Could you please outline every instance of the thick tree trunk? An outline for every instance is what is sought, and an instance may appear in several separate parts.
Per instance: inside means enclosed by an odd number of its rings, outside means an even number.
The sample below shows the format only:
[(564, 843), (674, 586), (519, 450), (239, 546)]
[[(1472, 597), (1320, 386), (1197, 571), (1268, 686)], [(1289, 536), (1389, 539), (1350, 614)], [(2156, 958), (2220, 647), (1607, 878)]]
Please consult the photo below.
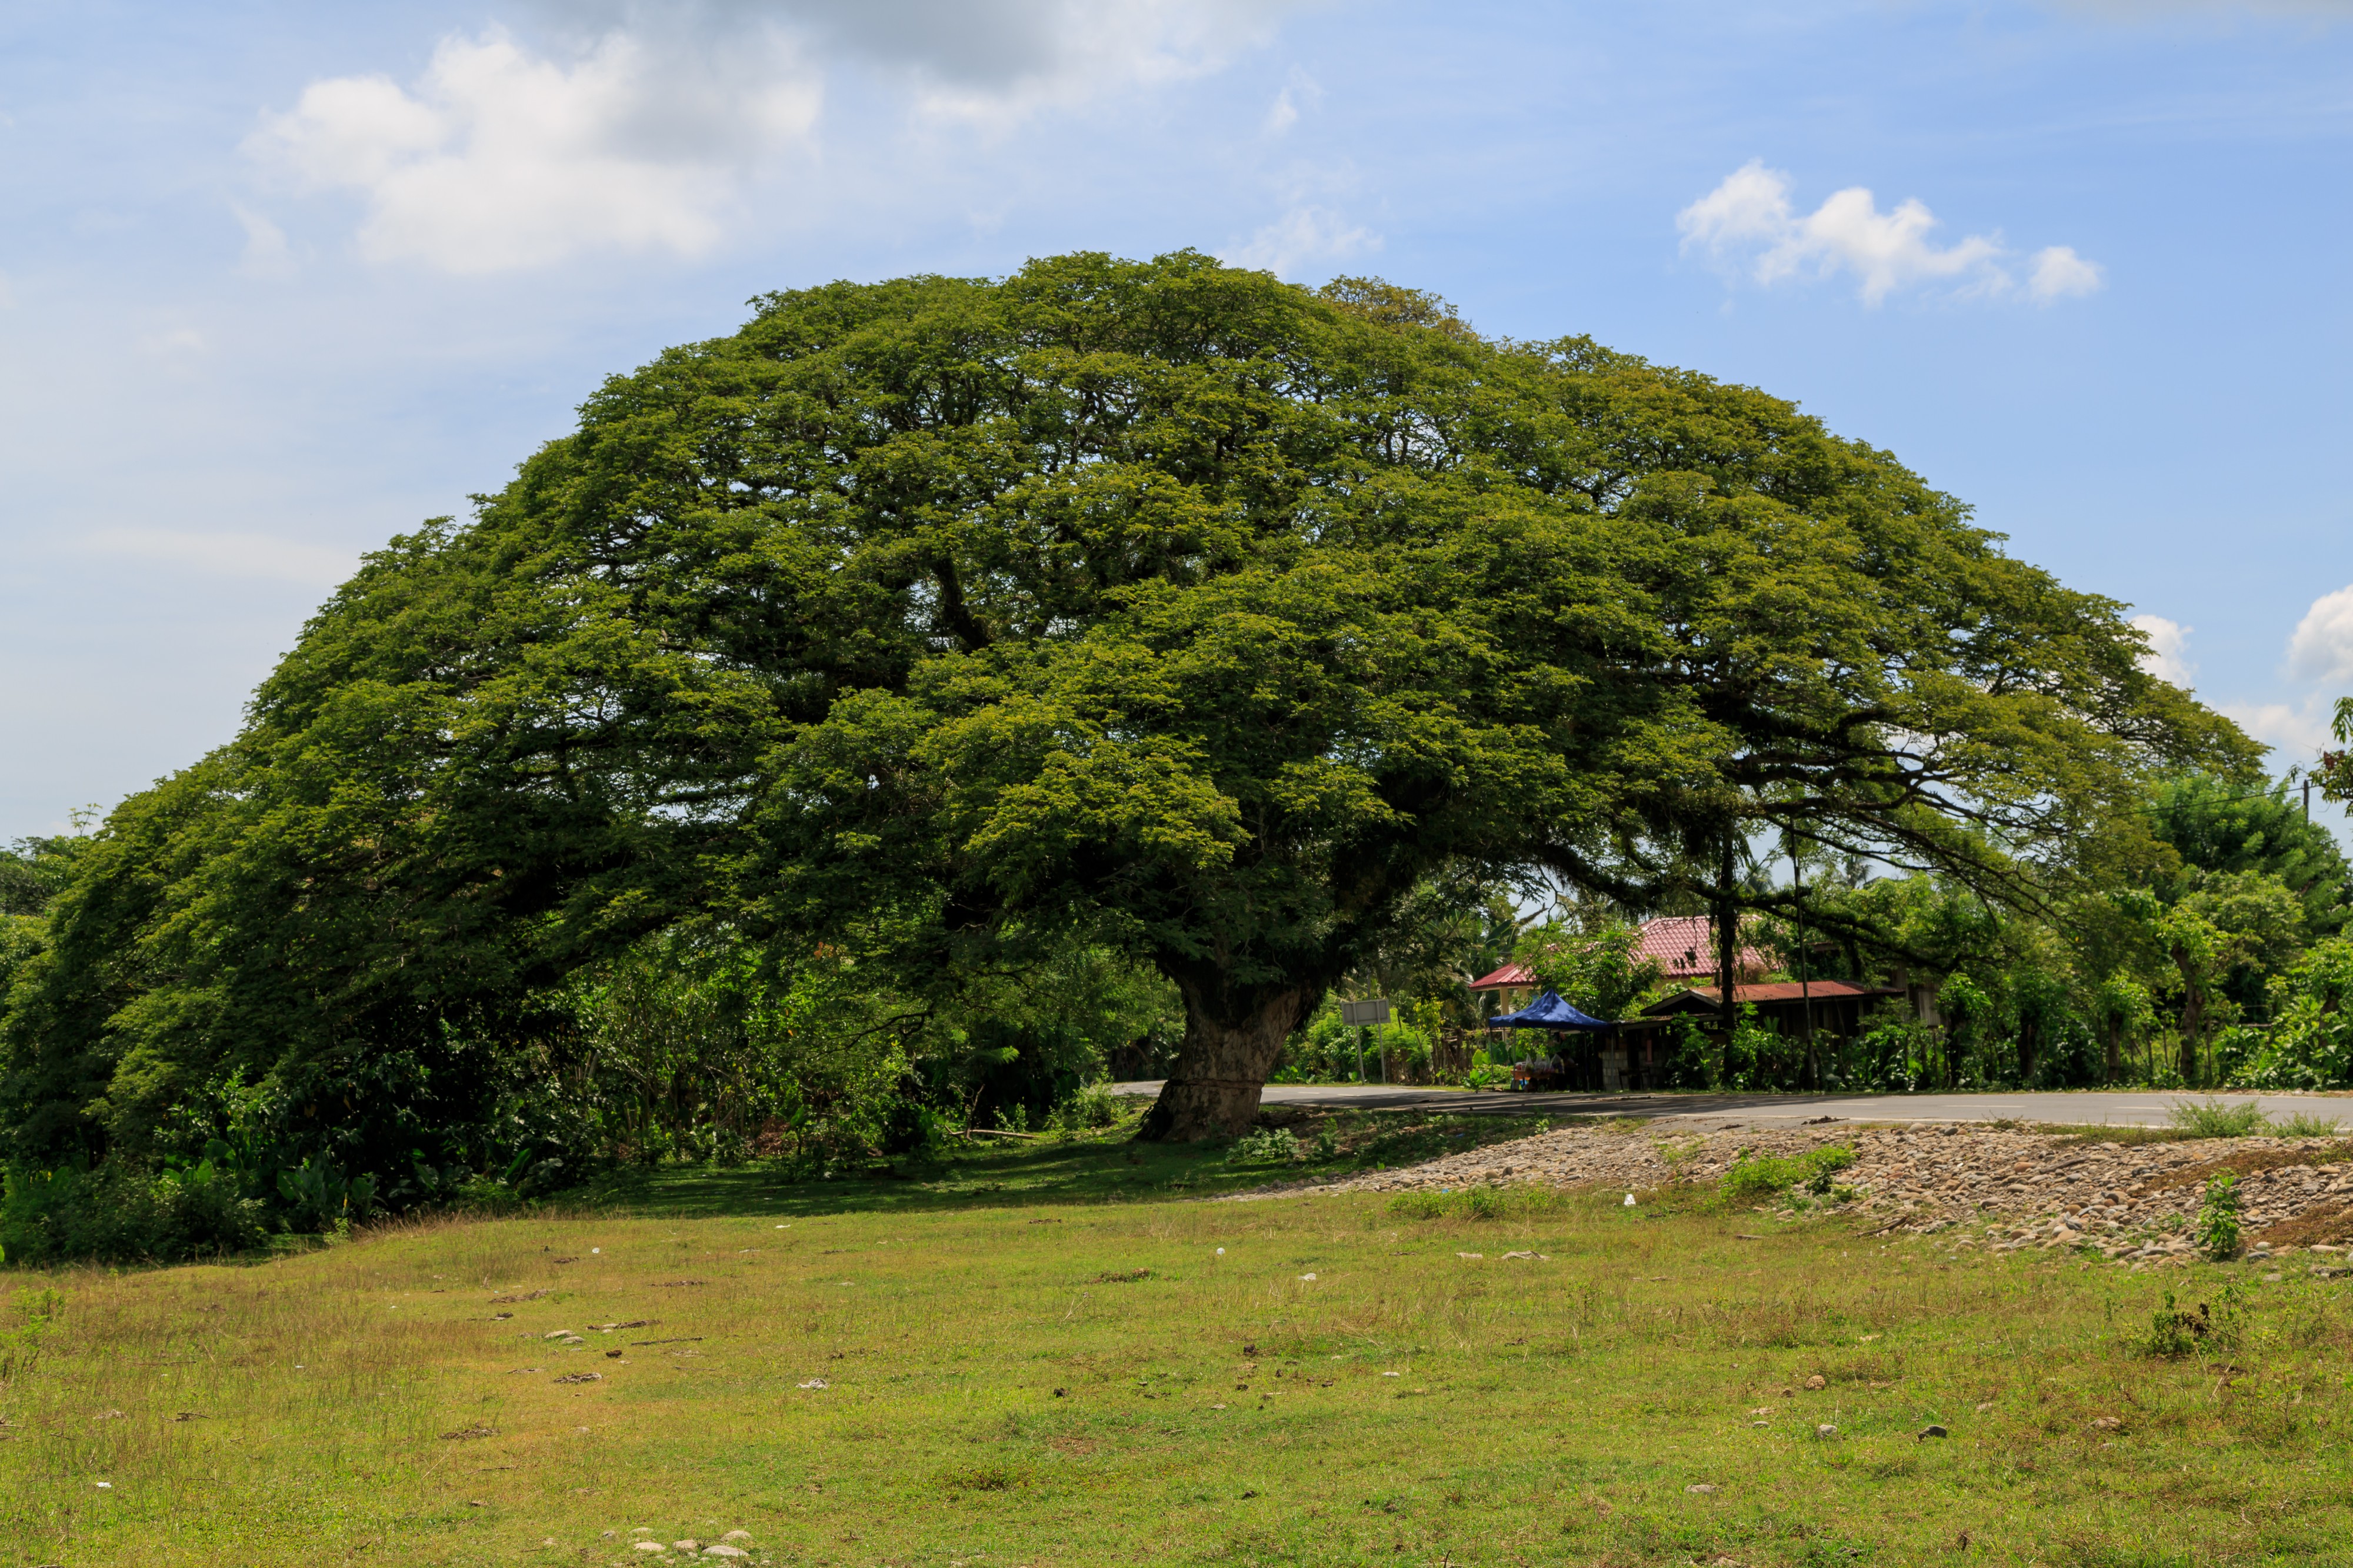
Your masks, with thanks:
[(1187, 1030), (1176, 1061), (1156, 1101), (1145, 1117), (1136, 1137), (1147, 1142), (1188, 1142), (1248, 1132), (1257, 1116), (1261, 1090), (1289, 1035), (1322, 998), (1320, 988), (1228, 987), (1180, 978), (1176, 982), (1187, 1008)]

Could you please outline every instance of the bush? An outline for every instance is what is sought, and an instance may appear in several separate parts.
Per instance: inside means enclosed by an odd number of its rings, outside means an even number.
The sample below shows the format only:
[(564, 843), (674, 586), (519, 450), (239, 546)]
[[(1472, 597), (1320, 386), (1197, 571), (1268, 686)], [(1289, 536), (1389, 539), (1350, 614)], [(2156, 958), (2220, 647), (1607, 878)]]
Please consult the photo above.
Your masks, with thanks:
[(1296, 1163), (1305, 1158), (1305, 1151), (1289, 1128), (1267, 1128), (1255, 1131), (1236, 1141), (1229, 1149), (1226, 1158), (1229, 1164), (1265, 1163)]
[(1777, 1156), (1743, 1152), (1737, 1156), (1718, 1183), (1718, 1196), (1728, 1204), (1781, 1195), (1801, 1186), (1819, 1195), (1831, 1193), (1834, 1174), (1856, 1163), (1856, 1152), (1849, 1145), (1833, 1145), (1795, 1156)]
[(2207, 1304), (2200, 1303), (2194, 1311), (2178, 1307), (2172, 1292), (2166, 1292), (2164, 1306), (2153, 1312), (2150, 1332), (2143, 1346), (2146, 1354), (2173, 1360), (2193, 1353), (2207, 1337), (2212, 1324)]
[(2212, 1176), (2206, 1184), (2195, 1226), (2196, 1241), (2201, 1252), (2211, 1260), (2221, 1262), (2233, 1258), (2240, 1249), (2239, 1197), (2235, 1175), (2226, 1170)]
[(1066, 1136), (1117, 1125), (1129, 1110), (1119, 1098), (1112, 1094), (1106, 1083), (1084, 1085), (1059, 1103), (1051, 1113), (1051, 1126)]
[(173, 1262), (258, 1249), (269, 1240), (268, 1211), (260, 1201), (245, 1194), (234, 1174), (206, 1165), (151, 1175), (117, 1169), (43, 1171), (12, 1165), (0, 1179), (0, 1247), (10, 1262), (40, 1263), (83, 1258), (121, 1262)]
[(2268, 1089), (2323, 1089), (2353, 1085), (2353, 941), (2340, 937), (2318, 942), (2269, 987), (2269, 1002), (2274, 1023), (2234, 1072), (2231, 1081), (2242, 1087)]
[(2200, 1138), (2238, 1138), (2256, 1135), (2267, 1131), (2268, 1124), (2260, 1106), (2253, 1104), (2232, 1105), (2219, 1100), (2178, 1102), (2168, 1114), (2170, 1124)]

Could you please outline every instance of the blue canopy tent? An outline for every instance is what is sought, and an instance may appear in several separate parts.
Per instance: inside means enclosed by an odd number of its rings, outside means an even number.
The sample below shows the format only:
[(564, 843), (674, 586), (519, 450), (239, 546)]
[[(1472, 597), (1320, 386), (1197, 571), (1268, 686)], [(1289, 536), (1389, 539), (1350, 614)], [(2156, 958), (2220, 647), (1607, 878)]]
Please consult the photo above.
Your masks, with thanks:
[[(1604, 1034), (1616, 1030), (1617, 1024), (1594, 1018), (1571, 1006), (1553, 990), (1547, 989), (1523, 1009), (1486, 1020), (1490, 1029), (1543, 1029), (1557, 1036), (1572, 1034)], [(1572, 1076), (1566, 1061), (1556, 1056), (1514, 1064), (1513, 1088), (1539, 1088), (1539, 1079), (1549, 1076), (1558, 1083)], [(1576, 1077), (1599, 1076), (1577, 1073)]]
[(1538, 1028), (1557, 1031), (1606, 1031), (1617, 1027), (1615, 1023), (1596, 1019), (1576, 1009), (1560, 997), (1556, 991), (1548, 989), (1525, 1007), (1514, 1013), (1501, 1015), (1487, 1020), (1487, 1026), (1500, 1028)]

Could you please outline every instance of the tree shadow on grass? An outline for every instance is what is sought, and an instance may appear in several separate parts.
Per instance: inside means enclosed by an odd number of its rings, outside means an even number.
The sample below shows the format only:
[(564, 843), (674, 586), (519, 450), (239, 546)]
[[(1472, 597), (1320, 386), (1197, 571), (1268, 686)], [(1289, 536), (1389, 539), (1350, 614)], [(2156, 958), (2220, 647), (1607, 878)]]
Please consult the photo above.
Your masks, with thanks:
[(679, 1165), (620, 1172), (569, 1191), (554, 1202), (677, 1217), (937, 1212), (970, 1208), (1099, 1205), (1213, 1197), (1282, 1184), (1323, 1183), (1523, 1137), (1567, 1123), (1561, 1119), (1440, 1114), (1422, 1108), (1388, 1111), (1290, 1111), (1276, 1106), (1262, 1116), (1261, 1124), (1289, 1131), (1299, 1154), (1273, 1153), (1238, 1161), (1226, 1142), (1157, 1145), (1133, 1142), (1132, 1125), (1072, 1137), (955, 1145), (932, 1155), (911, 1154), (860, 1173), (818, 1178), (779, 1162), (754, 1162), (734, 1166)]

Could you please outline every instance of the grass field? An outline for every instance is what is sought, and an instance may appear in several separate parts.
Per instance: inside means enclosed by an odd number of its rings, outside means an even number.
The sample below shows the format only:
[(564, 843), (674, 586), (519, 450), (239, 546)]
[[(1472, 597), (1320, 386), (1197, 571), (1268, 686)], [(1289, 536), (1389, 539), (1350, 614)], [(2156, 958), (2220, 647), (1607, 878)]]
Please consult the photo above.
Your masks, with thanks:
[[(746, 1532), (750, 1561), (793, 1564), (1360, 1563), (2321, 1563), (2353, 1561), (2347, 1284), (2236, 1266), (2130, 1276), (2057, 1259), (1949, 1258), (1929, 1240), (1886, 1245), (1835, 1220), (1785, 1227), (1692, 1194), (1623, 1206), (1622, 1194), (1522, 1194), (1488, 1220), (1350, 1195), (1216, 1203), (1165, 1193), (1241, 1179), (1209, 1151), (1140, 1152), (1104, 1143), (978, 1152), (921, 1179), (782, 1188), (755, 1173), (676, 1174), (636, 1190), (637, 1213), (420, 1224), (269, 1264), (16, 1277), (0, 1418), (0, 1563), (592, 1563), (678, 1560), (631, 1545)], [(2144, 1348), (2165, 1289), (2208, 1310), (2192, 1352), (2167, 1360)], [(1114, 1196), (1105, 1184), (1142, 1168), (1151, 1190)]]

